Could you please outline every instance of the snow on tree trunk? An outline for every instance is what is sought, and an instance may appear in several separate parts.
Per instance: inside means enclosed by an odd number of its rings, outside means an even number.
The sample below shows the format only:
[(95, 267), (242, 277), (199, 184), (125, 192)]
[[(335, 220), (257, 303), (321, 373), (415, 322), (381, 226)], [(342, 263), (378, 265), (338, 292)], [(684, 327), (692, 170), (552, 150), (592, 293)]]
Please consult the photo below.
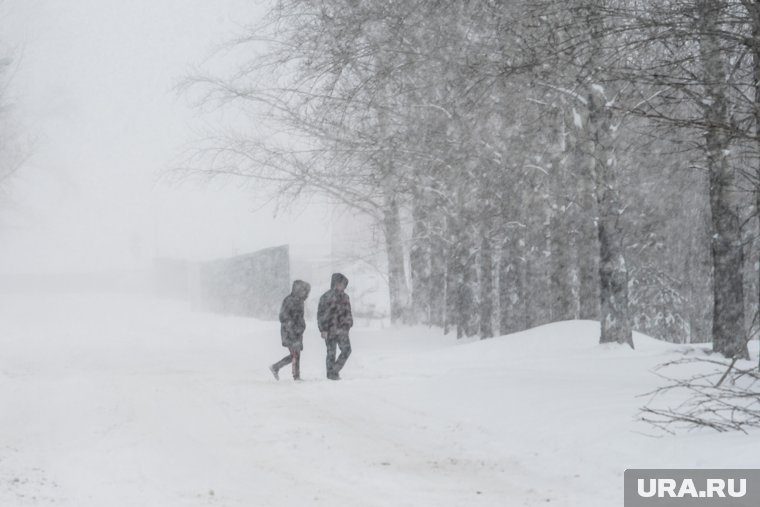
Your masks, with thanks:
[(711, 178), (710, 195), (713, 234), (712, 241), (713, 267), (714, 273), (713, 350), (729, 357), (748, 355), (744, 338), (743, 278), (742, 273), (743, 255), (738, 211), (732, 203), (731, 190), (734, 185), (729, 164), (722, 152), (726, 149), (720, 135), (711, 130), (706, 137), (708, 166)]
[(586, 4), (587, 14), (586, 21), (590, 38), (589, 59), (587, 63), (589, 71), (586, 94), (588, 117), (585, 125), (591, 158), (590, 166), (597, 204), (597, 232), (599, 243), (599, 272), (601, 343), (626, 343), (633, 347), (632, 330), (628, 300), (628, 273), (624, 253), (622, 224), (619, 219), (622, 212), (622, 206), (618, 191), (617, 161), (615, 152), (618, 130), (618, 126), (612, 123), (615, 94), (606, 90), (602, 83), (606, 81), (602, 64), (607, 50), (605, 46), (610, 34), (606, 32), (605, 21), (608, 6), (606, 0), (592, 0)]
[(711, 243), (711, 220), (709, 208), (709, 178), (705, 171), (692, 171), (684, 185), (695, 189), (688, 205), (693, 210), (694, 216), (690, 231), (686, 238), (686, 261), (684, 265), (684, 274), (688, 287), (690, 314), (690, 342), (697, 343), (710, 343), (712, 339), (713, 289), (713, 277)]
[(435, 326), (444, 327), (445, 323), (446, 285), (446, 245), (442, 238), (438, 235), (434, 235), (431, 239), (430, 268), (431, 272), (428, 300), (430, 307), (430, 323)]
[(550, 278), (551, 300), (551, 321), (558, 321), (574, 319), (576, 315), (575, 309), (576, 305), (573, 291), (572, 268), (573, 230), (569, 219), (570, 215), (566, 169), (567, 145), (565, 139), (564, 122), (560, 119), (554, 121), (553, 136), (554, 151), (551, 158), (551, 182), (552, 204), (550, 212)]
[(463, 243), (463, 249), (460, 259), (463, 263), (461, 268), (462, 272), (461, 284), (458, 289), (459, 319), (457, 329), (457, 334), (458, 338), (465, 336), (470, 337), (476, 335), (479, 329), (479, 314), (477, 310), (478, 301), (477, 300), (478, 293), (477, 289), (478, 285), (476, 256), (472, 244), (472, 239), (468, 237), (466, 242)]
[(621, 206), (618, 194), (616, 172), (617, 168), (614, 147), (616, 130), (611, 122), (612, 116), (611, 105), (603, 87), (597, 84), (591, 84), (589, 96), (589, 126), (593, 147), (592, 171), (596, 187), (598, 214), (597, 227), (599, 243), (599, 266), (601, 325), (600, 343), (626, 343), (633, 347), (632, 330), (628, 305), (628, 273), (624, 255), (620, 220)]
[(527, 307), (527, 327), (531, 328), (551, 322), (551, 298), (549, 244), (549, 210), (546, 204), (548, 197), (546, 176), (543, 172), (531, 169), (527, 180), (532, 182), (528, 205), (526, 221), (528, 227), (526, 232), (527, 242), (527, 250), (525, 254), (526, 270), (525, 303)]
[(407, 284), (404, 262), (404, 251), (399, 207), (396, 197), (386, 192), (383, 220), (388, 266), (388, 282), (389, 286), (391, 322), (395, 323), (405, 321), (409, 300), (409, 290)]
[(525, 265), (524, 258), (524, 242), (521, 229), (514, 228), (504, 240), (501, 246), (499, 262), (499, 321), (500, 325), (499, 331), (502, 335), (512, 333), (526, 329), (525, 311), (524, 278)]
[(446, 221), (445, 228), (447, 240), (446, 257), (446, 279), (444, 333), (448, 334), (452, 328), (457, 329), (460, 322), (459, 289), (462, 282), (462, 264), (460, 260), (461, 252), (461, 239), (458, 233), (459, 224), (457, 218), (453, 216), (447, 216)]
[(447, 308), (445, 332), (456, 328), (457, 338), (462, 338), (474, 334), (471, 329), (470, 323), (474, 309), (474, 292), (472, 288), (473, 281), (472, 270), (466, 261), (469, 255), (467, 242), (461, 239), (453, 243), (448, 261), (447, 276), (447, 288), (446, 293), (447, 299), (446, 310)]
[[(752, 25), (752, 41), (751, 46), (753, 59), (752, 64), (753, 76), (752, 74), (754, 93), (754, 133), (756, 137), (756, 147), (760, 153), (760, 5), (757, 3), (751, 3), (749, 12)], [(760, 157), (755, 162), (756, 166), (755, 173), (754, 194), (755, 192), (755, 213), (757, 220), (757, 231), (760, 231)], [(760, 315), (760, 258), (756, 255), (754, 259), (755, 263), (753, 267), (755, 271), (756, 287), (756, 291), (754, 295), (754, 303), (756, 315)]]
[(480, 319), (480, 334), (481, 338), (488, 338), (493, 337), (493, 250), (490, 235), (491, 221), (484, 218), (480, 232), (481, 237), (480, 258), (480, 301), (479, 305)]
[(724, 89), (727, 78), (725, 64), (719, 43), (715, 34), (720, 29), (719, 20), (721, 4), (710, 0), (700, 0), (699, 7), (701, 18), (701, 35), (699, 41), (699, 50), (704, 73), (706, 100), (704, 106), (706, 162), (710, 180), (709, 188), (712, 231), (713, 279), (714, 304), (713, 309), (713, 350), (727, 357), (748, 357), (748, 352), (744, 338), (743, 255), (739, 214), (735, 200), (737, 191), (734, 170), (728, 159), (731, 140), (727, 132), (728, 120), (727, 113), (729, 100)]
[(413, 233), (410, 251), (410, 270), (412, 289), (411, 295), (412, 301), (409, 323), (417, 323), (421, 322), (430, 325), (432, 320), (431, 313), (431, 302), (429, 298), (431, 291), (431, 242), (429, 224), (428, 208), (422, 196), (417, 196), (413, 205)]
[(599, 249), (597, 227), (597, 208), (593, 182), (589, 164), (589, 157), (583, 148), (589, 149), (590, 143), (576, 139), (576, 143), (573, 153), (574, 167), (576, 175), (580, 209), (577, 214), (577, 222), (576, 227), (579, 238), (575, 243), (578, 271), (578, 318), (586, 320), (600, 320), (599, 270), (598, 261)]

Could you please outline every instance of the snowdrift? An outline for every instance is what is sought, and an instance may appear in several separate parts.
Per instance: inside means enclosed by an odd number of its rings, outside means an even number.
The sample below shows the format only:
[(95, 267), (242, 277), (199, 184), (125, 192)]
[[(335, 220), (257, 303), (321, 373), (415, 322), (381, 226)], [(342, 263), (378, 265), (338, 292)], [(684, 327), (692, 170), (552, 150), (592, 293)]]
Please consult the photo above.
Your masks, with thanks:
[(291, 381), (285, 369), (277, 383), (266, 367), (284, 355), (276, 323), (195, 313), (176, 303), (127, 297), (61, 294), (47, 297), (1, 296), (0, 404), (0, 505), (135, 506), (400, 506), (622, 505), (623, 471), (627, 468), (713, 467), (750, 468), (756, 464), (756, 435), (697, 433), (651, 437), (652, 429), (636, 420), (643, 394), (661, 382), (650, 370), (656, 365), (692, 349), (635, 335), (636, 348), (598, 345), (598, 323), (582, 321), (563, 322), (485, 341), (459, 340), (425, 328), (356, 328), (352, 336), (354, 352), (338, 383), (324, 379), (323, 344), (310, 321), (306, 335), (301, 384)]

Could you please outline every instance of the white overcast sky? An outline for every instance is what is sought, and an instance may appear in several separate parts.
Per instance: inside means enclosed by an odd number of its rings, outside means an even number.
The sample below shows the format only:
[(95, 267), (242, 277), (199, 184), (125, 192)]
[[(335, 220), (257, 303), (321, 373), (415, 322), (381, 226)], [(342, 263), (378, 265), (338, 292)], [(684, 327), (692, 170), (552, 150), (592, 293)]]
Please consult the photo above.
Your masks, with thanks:
[(272, 212), (253, 212), (258, 207), (249, 193), (233, 185), (206, 190), (195, 187), (168, 188), (156, 183), (159, 174), (176, 161), (200, 124), (187, 99), (175, 93), (175, 84), (195, 65), (203, 63), (218, 43), (236, 34), (244, 23), (255, 21), (262, 11), (261, 3), (248, 0), (7, 0), (0, 5), (2, 13), (0, 42), (14, 48), (16, 69), (12, 82), (14, 110), (24, 136), (34, 139), (31, 156), (13, 188), (13, 207), (0, 234), (0, 272), (125, 267), (148, 263), (156, 254), (202, 258), (231, 255), (288, 242), (307, 244), (320, 241), (329, 232), (323, 212), (312, 212), (273, 219)]

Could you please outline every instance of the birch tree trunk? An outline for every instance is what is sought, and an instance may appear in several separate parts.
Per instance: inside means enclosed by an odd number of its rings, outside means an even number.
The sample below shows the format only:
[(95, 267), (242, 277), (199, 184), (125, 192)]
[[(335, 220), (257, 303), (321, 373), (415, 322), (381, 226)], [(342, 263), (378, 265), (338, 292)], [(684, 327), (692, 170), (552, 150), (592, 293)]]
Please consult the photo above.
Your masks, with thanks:
[(437, 233), (431, 236), (430, 255), (430, 273), (429, 294), (428, 299), (430, 307), (430, 324), (435, 326), (444, 327), (445, 323), (446, 287), (446, 245), (443, 239)]
[(524, 310), (523, 277), (523, 263), (516, 254), (519, 247), (514, 244), (514, 238), (507, 238), (502, 245), (499, 266), (499, 274), (500, 334), (505, 335), (526, 329)]
[(469, 337), (478, 334), (479, 328), (479, 312), (477, 311), (478, 301), (478, 277), (475, 250), (473, 241), (474, 239), (471, 234), (466, 234), (466, 239), (462, 246), (462, 253), (459, 258), (463, 261), (462, 272), (462, 282), (458, 291), (459, 318), (457, 334), (460, 338), (464, 336)]
[(490, 235), (491, 223), (490, 219), (485, 218), (482, 222), (480, 232), (480, 302), (479, 306), (480, 318), (480, 338), (487, 338), (493, 337), (493, 327), (492, 323), (493, 317), (493, 250)]
[(502, 203), (502, 217), (506, 222), (515, 224), (507, 230), (500, 246), (498, 269), (499, 317), (499, 331), (501, 335), (522, 331), (527, 328), (526, 315), (526, 308), (524, 284), (526, 267), (525, 254), (524, 228), (515, 220), (515, 216), (510, 214), (506, 203)]
[(411, 314), (408, 319), (410, 323), (424, 323), (428, 325), (432, 325), (431, 308), (431, 301), (428, 297), (431, 293), (431, 240), (429, 226), (430, 221), (428, 204), (421, 192), (416, 198), (413, 204), (413, 227), (410, 251), (411, 300)]
[(551, 158), (551, 177), (552, 202), (550, 214), (550, 277), (551, 299), (551, 321), (558, 321), (575, 319), (575, 305), (573, 290), (572, 272), (573, 230), (569, 215), (568, 183), (566, 173), (566, 166), (567, 146), (563, 119), (559, 117), (554, 123), (554, 151)]
[(545, 204), (548, 199), (548, 178), (543, 172), (531, 169), (530, 176), (526, 179), (532, 182), (529, 196), (526, 200), (527, 212), (525, 219), (527, 229), (525, 234), (526, 246), (524, 254), (526, 281), (524, 288), (524, 296), (526, 307), (526, 322), (528, 329), (551, 322), (552, 308), (552, 296), (550, 275), (551, 267), (551, 259), (546, 255), (550, 250), (550, 211)]
[(388, 278), (390, 298), (391, 323), (405, 322), (407, 310), (409, 303), (409, 291), (406, 278), (406, 272), (404, 262), (404, 251), (399, 206), (395, 196), (386, 192), (384, 206), (383, 225), (386, 243), (386, 250), (388, 265)]
[(460, 308), (458, 302), (458, 289), (462, 282), (462, 278), (460, 257), (460, 238), (457, 232), (459, 225), (455, 217), (447, 215), (445, 227), (446, 241), (447, 246), (446, 250), (445, 271), (446, 275), (445, 298), (444, 334), (448, 334), (452, 328), (456, 328), (460, 320), (459, 312)]

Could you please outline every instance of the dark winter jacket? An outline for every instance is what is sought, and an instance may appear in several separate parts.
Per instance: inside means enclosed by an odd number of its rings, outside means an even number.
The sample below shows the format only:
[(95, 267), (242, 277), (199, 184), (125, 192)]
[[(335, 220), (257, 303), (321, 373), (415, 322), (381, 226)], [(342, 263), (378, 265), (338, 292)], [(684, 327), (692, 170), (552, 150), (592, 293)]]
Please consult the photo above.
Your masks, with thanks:
[(349, 329), (353, 326), (353, 321), (349, 296), (343, 291), (336, 290), (336, 285), (340, 284), (348, 285), (348, 279), (343, 275), (339, 273), (332, 274), (331, 289), (322, 295), (319, 301), (317, 318), (319, 331), (328, 333), (328, 337), (333, 337), (342, 334), (348, 334)]
[(298, 350), (303, 350), (303, 334), (305, 330), (304, 307), (304, 302), (310, 291), (310, 285), (303, 281), (297, 280), (293, 282), (292, 291), (283, 301), (279, 315), (279, 319), (281, 323), (281, 333), (282, 343), (283, 347), (294, 348)]

